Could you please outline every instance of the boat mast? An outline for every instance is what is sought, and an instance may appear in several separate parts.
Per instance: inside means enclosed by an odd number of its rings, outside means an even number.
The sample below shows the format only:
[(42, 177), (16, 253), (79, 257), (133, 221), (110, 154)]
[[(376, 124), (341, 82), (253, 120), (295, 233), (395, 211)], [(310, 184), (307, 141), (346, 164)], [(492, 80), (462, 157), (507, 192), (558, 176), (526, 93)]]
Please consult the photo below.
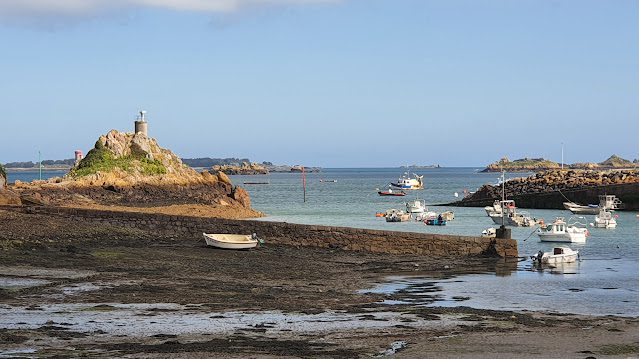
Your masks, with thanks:
[(305, 204), (306, 200), (306, 175), (304, 166), (302, 166), (302, 175), (303, 193), (303, 201)]
[(502, 212), (501, 210), (502, 220), (502, 226), (504, 226), (504, 214), (505, 210), (504, 206), (505, 202), (505, 172), (502, 168), (502, 199), (501, 206)]

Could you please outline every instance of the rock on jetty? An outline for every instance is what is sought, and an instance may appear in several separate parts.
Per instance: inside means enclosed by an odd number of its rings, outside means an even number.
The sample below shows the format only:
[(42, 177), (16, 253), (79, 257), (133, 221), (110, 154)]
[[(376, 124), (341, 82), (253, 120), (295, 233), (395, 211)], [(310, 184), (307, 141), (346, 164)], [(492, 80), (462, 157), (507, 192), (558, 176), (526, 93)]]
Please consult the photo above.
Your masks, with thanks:
[[(531, 208), (563, 209), (563, 202), (570, 200), (581, 204), (598, 203), (598, 194), (616, 194), (626, 205), (626, 209), (639, 209), (639, 170), (609, 170), (605, 171), (583, 170), (553, 170), (538, 173), (529, 177), (508, 180), (505, 185), (506, 198), (515, 200), (520, 207)], [(490, 205), (496, 199), (500, 199), (502, 195), (502, 186), (484, 185), (476, 192), (457, 202), (450, 204), (460, 206), (483, 206)]]

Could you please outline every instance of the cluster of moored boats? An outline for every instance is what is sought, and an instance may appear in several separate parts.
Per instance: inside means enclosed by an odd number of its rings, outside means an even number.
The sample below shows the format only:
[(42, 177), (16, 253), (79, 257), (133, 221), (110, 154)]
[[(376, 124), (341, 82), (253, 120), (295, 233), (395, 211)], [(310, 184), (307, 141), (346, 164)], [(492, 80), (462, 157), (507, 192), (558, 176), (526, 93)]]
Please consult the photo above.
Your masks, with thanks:
[[(616, 216), (613, 211), (622, 207), (621, 201), (613, 195), (599, 195), (599, 205), (581, 205), (571, 202), (564, 203), (565, 208), (574, 214), (581, 215), (575, 218), (571, 217), (567, 220), (563, 217), (557, 217), (550, 223), (546, 224), (543, 219), (533, 218), (525, 212), (518, 212), (514, 201), (510, 200), (495, 201), (492, 206), (485, 207), (485, 211), (494, 223), (506, 226), (516, 226), (527, 227), (540, 225), (536, 232), (541, 242), (585, 243), (587, 238), (590, 234), (586, 224), (578, 221), (586, 218), (582, 215), (595, 215), (594, 221), (590, 223), (590, 227), (609, 229), (617, 227)], [(540, 252), (531, 257), (535, 263), (540, 264), (555, 265), (559, 263), (568, 263), (576, 261), (579, 256), (579, 252), (568, 247), (556, 247), (550, 252)], [(490, 228), (482, 232), (482, 236), (494, 237), (496, 232), (495, 228)]]
[[(423, 222), (425, 225), (442, 226), (446, 225), (448, 221), (454, 220), (454, 214), (451, 210), (439, 214), (433, 211), (429, 211), (424, 200), (417, 199), (409, 201), (405, 203), (405, 210), (394, 209), (390, 209), (385, 212), (378, 212), (375, 216), (385, 218), (387, 222), (405, 222), (414, 220)], [(395, 182), (390, 183), (387, 191), (376, 190), (380, 196), (407, 196), (407, 190), (420, 190), (424, 188), (423, 176), (415, 174), (411, 177), (408, 171), (406, 172)]]

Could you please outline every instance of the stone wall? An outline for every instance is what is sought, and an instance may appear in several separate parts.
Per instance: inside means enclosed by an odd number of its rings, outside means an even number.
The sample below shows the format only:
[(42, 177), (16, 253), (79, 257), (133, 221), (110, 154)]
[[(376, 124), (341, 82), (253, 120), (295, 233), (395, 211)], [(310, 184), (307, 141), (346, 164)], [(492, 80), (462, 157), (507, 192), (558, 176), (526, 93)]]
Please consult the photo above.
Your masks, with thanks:
[[(559, 191), (553, 191), (523, 194), (509, 196), (508, 199), (513, 199), (519, 208), (554, 209), (564, 209), (563, 202), (567, 202), (567, 198), (576, 203), (583, 204), (599, 204), (598, 196), (606, 194), (615, 195), (621, 200), (624, 205), (623, 210), (639, 210), (639, 183), (626, 183), (624, 184), (616, 184), (597, 186), (584, 187), (576, 189), (571, 189)], [(494, 200), (499, 198), (481, 198), (474, 200), (465, 200), (448, 204), (452, 206), (473, 207), (480, 207), (492, 205)]]
[(29, 207), (21, 210), (31, 213), (69, 217), (126, 227), (152, 231), (165, 236), (202, 238), (202, 232), (215, 233), (246, 234), (256, 233), (268, 243), (331, 248), (339, 248), (344, 250), (363, 251), (396, 254), (410, 254), (434, 256), (485, 256), (516, 257), (518, 252), (516, 239), (493, 239), (478, 237), (387, 231), (339, 227), (294, 224), (290, 223), (248, 220), (237, 220), (123, 212), (54, 207)]

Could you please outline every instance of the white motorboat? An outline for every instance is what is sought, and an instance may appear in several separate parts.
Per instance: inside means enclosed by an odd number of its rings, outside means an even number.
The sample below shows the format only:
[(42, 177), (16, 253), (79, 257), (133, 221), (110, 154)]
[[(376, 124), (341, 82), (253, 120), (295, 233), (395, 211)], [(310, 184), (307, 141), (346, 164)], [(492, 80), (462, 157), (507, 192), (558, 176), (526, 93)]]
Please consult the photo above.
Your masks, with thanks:
[(493, 221), (496, 224), (507, 226), (529, 227), (535, 225), (537, 222), (526, 212), (518, 212), (514, 200), (494, 201), (499, 202), (498, 206), (499, 210), (496, 210), (497, 206), (495, 205), (484, 207), (488, 215)]
[(415, 216), (415, 220), (418, 221), (424, 221), (428, 219), (434, 219), (438, 217), (438, 214), (435, 212), (426, 210), (425, 212), (418, 214)]
[(604, 228), (609, 229), (616, 228), (617, 222), (613, 213), (603, 208), (601, 208), (595, 218), (594, 226), (598, 228)]
[(486, 238), (496, 238), (496, 229), (492, 227), (482, 231), (482, 233), (481, 237)]
[(405, 172), (398, 180), (396, 183), (391, 183), (392, 186), (399, 188), (403, 190), (417, 190), (424, 189), (423, 179), (423, 175), (421, 176), (413, 173), (413, 178), (410, 177), (409, 172)]
[(540, 251), (535, 255), (530, 258), (538, 264), (552, 265), (553, 266), (559, 264), (568, 263), (572, 263), (577, 261), (579, 257), (579, 253), (567, 247), (555, 247), (552, 252), (546, 252)]
[(557, 217), (553, 223), (543, 227), (543, 226), (537, 230), (537, 234), (542, 242), (562, 242), (585, 243), (586, 239), (589, 234), (588, 228), (576, 226), (579, 223), (567, 224), (563, 217)]
[(425, 200), (421, 200), (417, 199), (413, 200), (406, 203), (406, 212), (411, 213), (423, 213), (426, 211), (426, 207)]
[(501, 201), (497, 200), (495, 200), (492, 206), (488, 206), (484, 207), (485, 210), (487, 215), (490, 216), (492, 215), (490, 214), (499, 214), (501, 215), (502, 208), (501, 207)]
[(219, 248), (228, 249), (248, 249), (256, 247), (259, 241), (259, 240), (255, 234), (251, 235), (222, 234), (211, 234), (203, 233), (207, 245)]
[(577, 204), (572, 202), (564, 202), (563, 204), (564, 208), (570, 211), (574, 214), (597, 214), (599, 210), (599, 206), (591, 204), (586, 206)]

